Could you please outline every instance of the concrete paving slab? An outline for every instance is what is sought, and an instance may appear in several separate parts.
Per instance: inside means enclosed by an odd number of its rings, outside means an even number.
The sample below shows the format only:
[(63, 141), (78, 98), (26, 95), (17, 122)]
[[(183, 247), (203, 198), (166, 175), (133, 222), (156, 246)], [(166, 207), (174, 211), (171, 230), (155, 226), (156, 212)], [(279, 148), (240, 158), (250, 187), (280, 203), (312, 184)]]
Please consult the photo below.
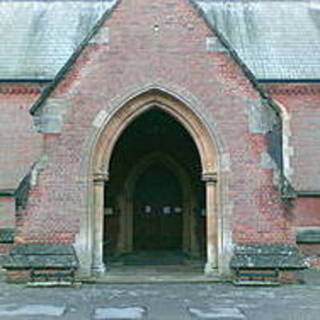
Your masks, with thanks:
[(143, 307), (116, 307), (110, 308), (99, 308), (95, 309), (94, 320), (137, 320), (144, 319), (145, 313), (146, 315), (146, 309)]
[(5, 305), (0, 305), (0, 319), (2, 315), (3, 316), (11, 317), (22, 316), (46, 316), (61, 317), (64, 313), (66, 311), (66, 307), (64, 306), (41, 305), (37, 304), (27, 305), (23, 306), (15, 304), (9, 304)]
[[(118, 308), (131, 307), (144, 307), (147, 311), (141, 319), (158, 320), (203, 320), (207, 319), (234, 320), (318, 320), (320, 309), (319, 301), (320, 293), (320, 286), (315, 284), (309, 285), (293, 285), (274, 288), (266, 287), (235, 287), (229, 284), (217, 283), (186, 283), (166, 284), (162, 283), (144, 284), (107, 284), (83, 285), (78, 288), (29, 288), (22, 285), (7, 284), (0, 281), (0, 316), (0, 320), (77, 320), (96, 320), (94, 317), (96, 309), (110, 307)], [(61, 317), (55, 316), (51, 312), (41, 316), (38, 305), (45, 306), (61, 307), (66, 306), (66, 310)], [(9, 312), (30, 305), (37, 309), (35, 313), (31, 315), (14, 312)], [(224, 313), (210, 315), (217, 308), (237, 308), (240, 314)], [(204, 315), (189, 312), (189, 308), (200, 310)]]
[(209, 319), (216, 320), (214, 319), (225, 320), (237, 320), (241, 319), (244, 320), (247, 318), (246, 317), (239, 309), (235, 307), (211, 307), (209, 308), (190, 308), (188, 309), (190, 314), (197, 319)]

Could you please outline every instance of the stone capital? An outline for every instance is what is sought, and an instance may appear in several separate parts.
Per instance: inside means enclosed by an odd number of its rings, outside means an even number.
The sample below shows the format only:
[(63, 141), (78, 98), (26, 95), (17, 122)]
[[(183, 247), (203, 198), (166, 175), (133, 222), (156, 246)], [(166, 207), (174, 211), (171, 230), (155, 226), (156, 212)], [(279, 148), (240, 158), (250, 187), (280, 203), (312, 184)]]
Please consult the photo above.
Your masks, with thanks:
[(97, 172), (93, 174), (93, 179), (94, 183), (103, 183), (108, 181), (109, 179), (109, 174), (106, 172)]
[(202, 175), (202, 181), (206, 182), (210, 182), (215, 183), (217, 182), (217, 173), (215, 172), (203, 172)]
[(204, 271), (205, 275), (207, 276), (211, 276), (217, 274), (217, 268), (216, 257), (214, 257), (214, 261), (208, 261), (205, 266)]

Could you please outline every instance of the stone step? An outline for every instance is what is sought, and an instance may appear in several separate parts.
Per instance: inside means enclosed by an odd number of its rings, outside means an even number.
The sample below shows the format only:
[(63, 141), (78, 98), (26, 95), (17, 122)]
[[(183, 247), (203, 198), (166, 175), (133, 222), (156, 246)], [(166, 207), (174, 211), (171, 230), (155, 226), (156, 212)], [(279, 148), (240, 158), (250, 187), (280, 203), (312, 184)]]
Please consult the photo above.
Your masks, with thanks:
[(60, 306), (33, 304), (23, 305), (23, 306), (15, 304), (7, 304), (5, 305), (0, 305), (0, 319), (2, 319), (2, 317), (12, 317), (12, 319), (15, 319), (15, 317), (22, 316), (36, 316), (49, 317), (47, 316), (54, 317), (60, 317), (64, 314), (66, 310), (66, 306)]
[(97, 320), (136, 320), (145, 319), (147, 313), (146, 308), (142, 307), (109, 307), (107, 308), (99, 308), (95, 309), (94, 318), (92, 319)]
[(233, 307), (223, 307), (217, 306), (215, 307), (210, 307), (204, 308), (206, 307), (198, 308), (188, 308), (188, 310), (193, 319), (201, 319), (222, 320), (246, 320), (247, 318), (239, 308)]

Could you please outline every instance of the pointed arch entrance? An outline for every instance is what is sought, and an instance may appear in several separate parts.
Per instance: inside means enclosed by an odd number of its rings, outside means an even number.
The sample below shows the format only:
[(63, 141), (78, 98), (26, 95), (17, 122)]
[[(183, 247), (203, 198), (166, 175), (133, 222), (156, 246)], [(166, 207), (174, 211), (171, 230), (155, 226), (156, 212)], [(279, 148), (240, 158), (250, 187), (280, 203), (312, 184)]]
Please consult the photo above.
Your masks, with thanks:
[[(104, 222), (105, 207), (110, 209), (107, 202), (111, 200), (108, 194), (108, 187), (113, 153), (120, 138), (126, 129), (138, 118), (151, 110), (158, 110), (172, 118), (187, 132), (194, 144), (198, 154), (201, 171), (199, 179), (204, 182), (205, 195), (206, 229), (206, 257), (207, 261), (205, 269), (206, 273), (212, 273), (218, 266), (218, 218), (216, 200), (217, 173), (216, 168), (217, 154), (214, 141), (206, 125), (195, 112), (192, 108), (173, 96), (158, 90), (150, 90), (132, 99), (115, 111), (113, 115), (107, 118), (97, 140), (92, 159), (91, 172), (93, 179), (93, 196), (92, 261), (92, 272), (97, 273), (103, 273), (105, 269), (103, 258), (104, 228)], [(126, 250), (132, 246), (134, 237), (126, 227), (130, 218), (130, 208), (120, 208), (127, 213), (126, 218), (120, 219), (120, 230), (119, 234), (123, 241), (117, 241), (118, 250)], [(163, 156), (162, 160), (177, 179), (183, 191), (184, 200), (189, 178), (170, 156)], [(192, 239), (197, 236), (193, 233), (188, 234), (187, 230), (192, 229), (192, 219), (183, 218), (182, 246), (196, 251), (197, 244)], [(134, 194), (132, 186), (137, 184), (138, 171), (143, 167), (143, 164), (130, 172), (125, 183), (127, 193)], [(158, 157), (159, 153), (146, 155), (147, 162)], [(122, 205), (129, 202), (122, 201)]]

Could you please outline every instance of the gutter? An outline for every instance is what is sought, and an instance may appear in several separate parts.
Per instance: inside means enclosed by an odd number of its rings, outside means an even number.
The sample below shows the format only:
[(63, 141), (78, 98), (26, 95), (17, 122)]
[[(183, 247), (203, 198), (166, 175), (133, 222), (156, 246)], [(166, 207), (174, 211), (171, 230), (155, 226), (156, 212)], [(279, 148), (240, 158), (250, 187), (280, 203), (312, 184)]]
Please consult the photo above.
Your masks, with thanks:
[(0, 83), (49, 83), (53, 81), (53, 79), (43, 79), (29, 78), (25, 78), (19, 79), (21, 78), (13, 79), (15, 78), (11, 78), (9, 79), (0, 79)]
[(320, 79), (298, 79), (300, 78), (294, 79), (284, 79), (286, 78), (280, 79), (275, 79), (269, 78), (271, 79), (256, 78), (256, 81), (260, 83), (292, 83), (296, 84), (300, 83), (302, 84), (307, 83), (305, 84), (313, 83), (320, 84)]
[(297, 197), (310, 198), (316, 198), (320, 197), (320, 190), (314, 190), (308, 191), (303, 190), (299, 191), (296, 191), (296, 193)]
[(0, 197), (14, 197), (15, 195), (16, 189), (0, 189)]

